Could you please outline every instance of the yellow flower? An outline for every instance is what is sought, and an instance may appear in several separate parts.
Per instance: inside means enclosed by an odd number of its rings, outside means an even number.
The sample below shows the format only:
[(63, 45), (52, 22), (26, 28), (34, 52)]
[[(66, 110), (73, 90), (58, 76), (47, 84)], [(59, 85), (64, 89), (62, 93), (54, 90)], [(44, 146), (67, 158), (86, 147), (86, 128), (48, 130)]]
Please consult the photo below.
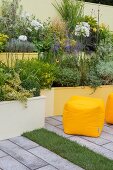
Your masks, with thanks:
[(95, 28), (93, 28), (93, 31), (96, 32), (98, 30)]
[(75, 40), (71, 40), (71, 42), (70, 42), (72, 46), (75, 46), (76, 45), (76, 41)]
[(56, 59), (56, 63), (59, 63), (59, 61), (60, 60)]
[(4, 42), (5, 43), (9, 37), (7, 35), (3, 34), (0, 33), (0, 42)]
[(103, 23), (101, 23), (100, 26), (102, 28), (106, 28), (106, 25)]

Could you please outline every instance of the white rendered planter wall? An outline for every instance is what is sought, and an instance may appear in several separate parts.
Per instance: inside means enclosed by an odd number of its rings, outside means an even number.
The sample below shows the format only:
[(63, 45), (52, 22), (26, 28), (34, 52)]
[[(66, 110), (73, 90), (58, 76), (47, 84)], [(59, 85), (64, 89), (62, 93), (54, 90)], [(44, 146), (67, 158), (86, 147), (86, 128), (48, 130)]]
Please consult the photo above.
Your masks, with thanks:
[(44, 127), (45, 113), (45, 99), (47, 99), (43, 96), (41, 96), (37, 97), (29, 98), (27, 103), (27, 107), (26, 107), (21, 103), (18, 101), (10, 101), (0, 102), (0, 140), (1, 140), (17, 136), (21, 135), (24, 132), (28, 131), (32, 131), (32, 130)]

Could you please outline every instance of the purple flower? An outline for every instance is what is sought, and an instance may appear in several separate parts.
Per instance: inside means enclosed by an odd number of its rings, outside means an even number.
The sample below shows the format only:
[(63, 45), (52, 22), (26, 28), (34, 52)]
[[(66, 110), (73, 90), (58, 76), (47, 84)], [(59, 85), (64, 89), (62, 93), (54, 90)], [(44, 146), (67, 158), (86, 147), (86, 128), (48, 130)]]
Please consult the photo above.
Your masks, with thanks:
[(57, 40), (57, 43), (56, 41), (54, 45), (53, 43), (52, 50), (54, 53), (54, 54), (58, 53), (58, 52), (60, 48), (60, 44)]

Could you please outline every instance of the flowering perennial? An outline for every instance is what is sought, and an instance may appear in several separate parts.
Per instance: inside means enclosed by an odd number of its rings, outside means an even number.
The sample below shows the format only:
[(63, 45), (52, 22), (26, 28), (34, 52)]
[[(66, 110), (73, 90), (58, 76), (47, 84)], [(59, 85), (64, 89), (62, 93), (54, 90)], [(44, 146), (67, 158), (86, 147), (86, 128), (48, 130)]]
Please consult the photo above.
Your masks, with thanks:
[(85, 37), (89, 37), (90, 35), (90, 25), (86, 22), (80, 22), (80, 24), (76, 25), (75, 30), (75, 35), (77, 36), (81, 36), (81, 35)]
[(43, 24), (42, 24), (36, 20), (32, 20), (31, 24), (32, 28), (33, 26), (35, 30), (38, 30), (43, 27)]

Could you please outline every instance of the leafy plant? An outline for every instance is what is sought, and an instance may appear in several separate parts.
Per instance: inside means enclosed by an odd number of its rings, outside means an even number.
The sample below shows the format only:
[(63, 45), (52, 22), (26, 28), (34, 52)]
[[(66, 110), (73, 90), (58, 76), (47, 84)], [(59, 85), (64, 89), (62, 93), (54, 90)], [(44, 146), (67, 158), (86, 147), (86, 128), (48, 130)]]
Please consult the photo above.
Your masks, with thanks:
[(0, 72), (0, 101), (3, 101), (18, 100), (22, 102), (26, 103), (28, 97), (32, 97), (33, 96), (32, 91), (25, 90), (21, 85), (21, 82), (18, 74), (8, 68), (3, 64), (1, 62), (0, 67), (1, 65)]
[(58, 86), (73, 86), (82, 85), (82, 86), (87, 84), (87, 77), (90, 66), (90, 61), (80, 54), (81, 55), (64, 55), (64, 57), (59, 65), (58, 70), (56, 73), (56, 80), (57, 80), (54, 84), (56, 87), (58, 83)]
[(97, 31), (98, 24), (96, 18), (91, 16), (85, 15), (82, 19), (81, 21), (83, 22), (87, 22), (90, 26), (92, 29), (96, 29)]
[(109, 34), (106, 38), (105, 40), (101, 40), (97, 49), (97, 54), (98, 58), (99, 58), (104, 61), (108, 61), (113, 60), (113, 34), (109, 33)]
[(97, 74), (100, 79), (101, 79), (102, 83), (102, 84), (106, 85), (113, 84), (113, 61), (106, 62), (104, 61), (100, 61), (98, 65), (97, 63)]
[(91, 68), (87, 75), (87, 85), (95, 89), (100, 86), (102, 85), (102, 81), (98, 75), (97, 70), (95, 68)]
[(83, 1), (67, 0), (62, 0), (61, 3), (58, 3), (57, 0), (55, 4), (53, 4), (53, 5), (59, 13), (64, 21), (67, 23), (68, 27), (70, 30), (74, 30), (74, 29), (76, 25), (81, 19), (83, 16), (83, 11), (84, 5)]
[(76, 70), (78, 69), (64, 68), (59, 68), (57, 72), (56, 73), (56, 79), (54, 83), (54, 86), (57, 86), (60, 87), (58, 86), (63, 87), (72, 87), (79, 86), (80, 82), (80, 73)]
[(22, 11), (22, 7), (19, 3), (19, 0), (11, 0), (13, 1), (6, 0), (2, 0), (1, 11), (0, 29), (0, 32), (2, 32), (11, 37), (15, 37), (16, 33), (16, 29), (18, 25), (20, 22), (20, 18)]
[(9, 37), (6, 35), (0, 33), (0, 52), (4, 51), (4, 49), (6, 42), (7, 42)]
[(55, 78), (54, 75), (55, 66), (53, 65), (48, 64), (38, 60), (39, 59), (33, 59), (31, 60), (25, 60), (17, 61), (16, 65), (15, 66), (15, 70), (18, 74), (19, 73), (21, 81), (22, 81), (22, 87), (23, 87), (28, 90), (32, 90), (35, 92), (33, 92), (35, 96), (39, 95), (40, 93), (40, 89), (51, 88), (52, 85)]

